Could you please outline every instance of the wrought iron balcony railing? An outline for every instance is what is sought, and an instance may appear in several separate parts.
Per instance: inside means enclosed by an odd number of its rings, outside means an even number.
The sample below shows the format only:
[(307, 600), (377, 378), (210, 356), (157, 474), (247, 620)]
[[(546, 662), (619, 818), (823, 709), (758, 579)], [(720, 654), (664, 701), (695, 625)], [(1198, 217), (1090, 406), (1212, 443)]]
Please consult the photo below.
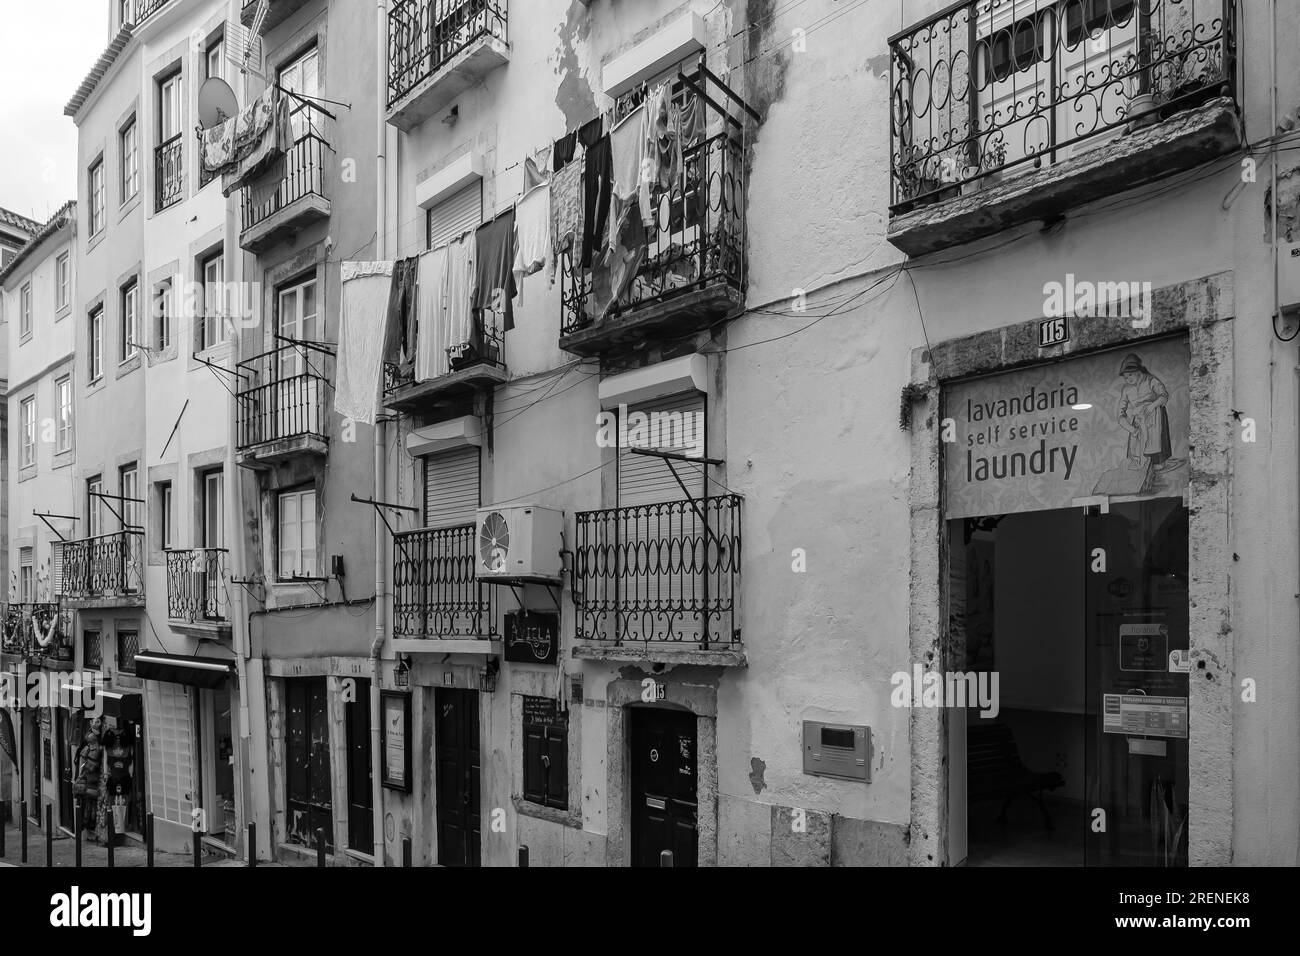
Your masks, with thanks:
[(394, 535), (394, 635), (402, 638), (439, 639), (485, 639), (495, 635), (495, 604), (493, 587), (476, 581), (474, 557), (475, 525), (468, 525), (414, 530)]
[[(446, 375), (479, 365), (488, 365), (505, 370), (505, 340), (502, 315), (492, 310), (475, 310), (469, 341), (448, 346), (447, 351)], [(386, 395), (415, 382), (414, 368), (410, 365), (402, 366), (386, 362), (384, 366), (384, 390)]]
[(71, 664), (75, 658), (73, 632), (69, 612), (62, 610), (58, 603), (13, 603), (5, 606), (0, 641), (5, 653), (20, 654), (30, 663), (38, 666), (47, 661)]
[(504, 42), (508, 41), (508, 0), (398, 0), (389, 14), (388, 69), (388, 106), (391, 107), (427, 78), (433, 76), (458, 54), (481, 37), (494, 37)]
[(237, 447), (240, 451), (265, 443), (301, 437), (311, 437), (328, 442), (327, 428), (330, 390), (333, 377), (333, 347), (322, 343), (298, 342), (281, 346), (239, 363), (242, 389), (238, 392)]
[(183, 198), (184, 166), (182, 136), (178, 134), (155, 147), (155, 167), (156, 209), (161, 210), (169, 207)]
[(137, 26), (141, 24), (171, 0), (135, 0), (134, 9), (125, 21)]
[(577, 640), (590, 641), (696, 644), (703, 649), (732, 649), (740, 647), (739, 599), (742, 497), (729, 495), (576, 513), (574, 592)]
[(263, 184), (245, 186), (241, 192), (241, 215), (242, 231), (248, 231), (299, 200), (312, 195), (327, 198), (324, 185), (327, 180), (326, 161), (333, 148), (317, 131), (304, 133), (285, 154), (282, 177), (268, 188)]
[(227, 598), (225, 582), (227, 554), (226, 549), (199, 548), (184, 550), (170, 550), (166, 552), (168, 612), (169, 619), (175, 621), (218, 624), (229, 623)]
[(1097, 146), (1127, 127), (1163, 119), (1219, 96), (1235, 96), (1236, 29), (1234, 0), (971, 0), (954, 5), (891, 39), (891, 211), (896, 212), (955, 194), (962, 185), (1065, 159)]
[(142, 557), (143, 531), (127, 529), (120, 531), (67, 542), (63, 546), (63, 597), (77, 599), (101, 599), (138, 597), (143, 594), (144, 586)]

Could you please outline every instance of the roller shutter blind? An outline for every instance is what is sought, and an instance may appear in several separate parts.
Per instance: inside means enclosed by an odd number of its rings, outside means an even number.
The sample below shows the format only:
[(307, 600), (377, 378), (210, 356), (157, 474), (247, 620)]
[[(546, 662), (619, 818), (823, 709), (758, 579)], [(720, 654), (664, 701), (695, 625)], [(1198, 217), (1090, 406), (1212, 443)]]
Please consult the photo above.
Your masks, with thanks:
[[(632, 428), (635, 412), (645, 413), (649, 424), (649, 443), (643, 447), (681, 454), (694, 454), (694, 449), (683, 446), (683, 442), (698, 442), (698, 448), (705, 449), (703, 430), (705, 407), (705, 396), (691, 391), (628, 407), (629, 429), (629, 444), (635, 444), (637, 436)], [(633, 453), (626, 448), (619, 447), (618, 501), (620, 508), (686, 498), (666, 460)], [(673, 465), (682, 481), (695, 497), (703, 497), (706, 493), (703, 464), (673, 461)], [(620, 426), (620, 441), (625, 430)]]
[(427, 214), (428, 248), (431, 249), (458, 237), (468, 230), (477, 228), (482, 222), (482, 194), (481, 179), (475, 181), (429, 209)]
[(479, 503), (479, 449), (476, 445), (462, 449), (424, 457), (425, 504), (424, 509), (424, 527), (431, 527), (473, 524)]
[(51, 542), (51, 573), (52, 593), (56, 602), (63, 591), (64, 567), (64, 542), (60, 541)]

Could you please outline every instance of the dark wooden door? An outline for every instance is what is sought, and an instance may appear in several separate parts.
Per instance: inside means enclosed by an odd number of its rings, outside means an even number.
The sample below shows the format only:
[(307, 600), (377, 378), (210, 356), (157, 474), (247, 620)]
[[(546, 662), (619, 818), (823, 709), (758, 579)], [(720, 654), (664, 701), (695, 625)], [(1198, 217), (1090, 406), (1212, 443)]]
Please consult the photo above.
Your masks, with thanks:
[(348, 812), (349, 848), (370, 854), (374, 848), (373, 825), (373, 801), (371, 755), (370, 680), (354, 678), (355, 700), (345, 704), (347, 728), (348, 764)]
[(74, 827), (74, 808), (73, 785), (75, 756), (82, 742), (75, 738), (72, 718), (70, 710), (60, 708), (53, 711), (57, 732), (57, 739), (59, 771), (59, 823), (61, 827), (70, 830)]
[(332, 849), (333, 843), (332, 805), (326, 682), (323, 678), (286, 680), (287, 734), (288, 767), (287, 774), (287, 836), (290, 842), (315, 845), (315, 830), (323, 829), (327, 848)]
[(480, 832), (480, 770), (478, 696), (477, 691), (439, 687), (435, 692), (435, 721), (437, 793), (438, 864), (446, 866), (479, 866), (481, 861)]
[(661, 851), (672, 850), (674, 867), (697, 866), (697, 736), (695, 715), (688, 712), (650, 708), (632, 708), (630, 712), (631, 734), (631, 800), (632, 862), (634, 866), (660, 866)]

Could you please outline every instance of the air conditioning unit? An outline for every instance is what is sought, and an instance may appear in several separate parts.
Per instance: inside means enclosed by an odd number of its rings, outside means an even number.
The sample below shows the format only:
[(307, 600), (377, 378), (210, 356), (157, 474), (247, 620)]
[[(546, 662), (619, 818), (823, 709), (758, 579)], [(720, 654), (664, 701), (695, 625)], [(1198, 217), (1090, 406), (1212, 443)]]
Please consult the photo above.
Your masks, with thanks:
[(476, 577), (482, 581), (502, 580), (507, 581), (526, 579), (535, 581), (559, 583), (561, 579), (564, 518), (564, 512), (531, 505), (478, 508), (476, 519), (475, 554)]

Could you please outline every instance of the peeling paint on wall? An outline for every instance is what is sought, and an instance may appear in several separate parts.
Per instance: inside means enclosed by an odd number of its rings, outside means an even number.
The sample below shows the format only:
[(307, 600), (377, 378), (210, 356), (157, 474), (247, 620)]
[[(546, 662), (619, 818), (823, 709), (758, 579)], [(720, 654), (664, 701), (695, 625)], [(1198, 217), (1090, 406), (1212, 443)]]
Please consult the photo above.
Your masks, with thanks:
[(565, 118), (567, 128), (574, 129), (591, 119), (597, 112), (595, 97), (590, 86), (582, 72), (576, 47), (587, 39), (589, 28), (587, 7), (579, 0), (570, 0), (566, 22), (556, 30), (559, 41), (556, 58), (558, 62), (556, 72), (560, 79), (557, 89), (555, 102)]
[(755, 794), (760, 794), (765, 787), (764, 776), (766, 765), (764, 761), (756, 757), (752, 757), (750, 761), (751, 769), (749, 776), (750, 783), (754, 790)]

